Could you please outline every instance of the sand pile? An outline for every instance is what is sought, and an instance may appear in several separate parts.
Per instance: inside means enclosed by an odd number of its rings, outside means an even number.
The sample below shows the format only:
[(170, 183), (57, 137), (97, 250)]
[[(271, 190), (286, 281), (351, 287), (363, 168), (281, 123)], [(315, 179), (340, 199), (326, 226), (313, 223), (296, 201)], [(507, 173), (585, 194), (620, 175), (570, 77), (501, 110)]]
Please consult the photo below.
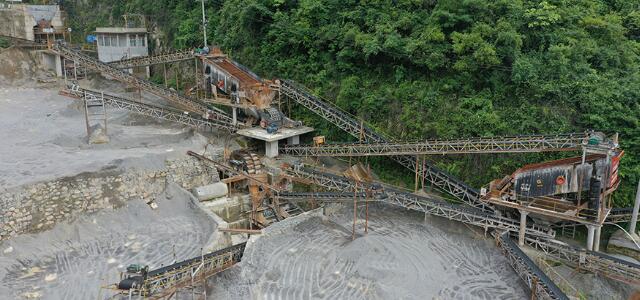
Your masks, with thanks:
[(361, 222), (358, 226), (359, 235), (355, 241), (351, 240), (352, 209), (345, 208), (327, 218), (305, 216), (285, 228), (274, 226), (248, 248), (241, 264), (231, 270), (211, 279), (213, 297), (233, 299), (407, 299), (522, 299), (527, 297), (526, 290), (492, 240), (470, 233), (470, 229), (461, 224), (429, 216), (425, 222), (422, 215), (380, 204), (370, 211), (370, 233), (364, 236)]

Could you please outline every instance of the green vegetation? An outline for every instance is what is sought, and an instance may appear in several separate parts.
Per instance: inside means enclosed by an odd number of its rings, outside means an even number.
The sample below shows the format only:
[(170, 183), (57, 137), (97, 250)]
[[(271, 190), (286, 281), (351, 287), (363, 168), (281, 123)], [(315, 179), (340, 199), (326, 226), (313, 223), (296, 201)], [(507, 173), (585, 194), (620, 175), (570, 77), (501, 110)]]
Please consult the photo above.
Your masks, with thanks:
[(0, 38), (0, 48), (7, 48), (11, 45), (9, 41), (8, 40), (4, 38)]
[[(446, 0), (436, 1), (396, 0), (383, 1), (323, 0), (214, 0), (207, 2), (209, 38), (238, 60), (266, 77), (291, 78), (308, 86), (321, 95), (397, 139), (445, 138), (535, 133), (570, 132), (591, 129), (620, 133), (622, 148), (626, 150), (621, 172), (624, 181), (616, 197), (617, 206), (630, 206), (640, 173), (640, 58), (640, 0), (558, 0), (536, 1), (510, 0)], [(143, 13), (152, 21), (152, 25), (175, 48), (197, 46), (201, 41), (199, 1), (111, 1), (103, 16), (96, 16), (98, 1), (90, 0), (91, 15), (81, 16), (74, 21), (91, 29), (103, 20), (116, 19), (125, 12)], [(524, 163), (554, 158), (548, 155), (469, 155), (453, 157), (429, 157), (437, 165), (477, 187), (509, 173)], [(412, 177), (384, 159), (374, 159), (379, 171), (386, 179), (410, 182)], [(296, 109), (297, 116), (323, 131), (333, 140), (348, 138), (344, 134), (310, 114)], [(80, 8), (71, 4), (73, 12), (78, 13)]]

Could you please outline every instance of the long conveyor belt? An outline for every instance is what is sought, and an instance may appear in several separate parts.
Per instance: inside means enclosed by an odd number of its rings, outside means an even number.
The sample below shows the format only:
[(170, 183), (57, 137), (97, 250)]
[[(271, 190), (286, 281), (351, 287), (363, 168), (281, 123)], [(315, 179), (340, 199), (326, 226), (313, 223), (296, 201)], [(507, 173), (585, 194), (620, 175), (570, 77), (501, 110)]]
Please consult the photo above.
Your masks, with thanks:
[(219, 120), (204, 119), (199, 116), (195, 116), (176, 109), (161, 106), (153, 105), (98, 91), (79, 87), (74, 84), (70, 89), (65, 91), (66, 94), (82, 98), (93, 97), (103, 98), (106, 105), (116, 108), (123, 109), (139, 114), (156, 118), (175, 122), (190, 126), (198, 130), (205, 131), (211, 131), (215, 129), (222, 129), (234, 132), (239, 128), (235, 125)]
[(327, 144), (318, 146), (308, 145), (288, 145), (280, 149), (281, 153), (290, 155), (315, 157), (320, 156), (358, 156), (403, 155), (415, 155), (489, 153), (513, 153), (536, 152), (565, 151), (577, 150), (588, 137), (587, 133), (572, 133), (570, 134), (534, 135), (499, 137), (475, 138), (443, 140), (432, 140), (408, 142), (360, 143)]
[[(376, 132), (364, 123), (359, 122), (356, 118), (341, 110), (337, 107), (315, 96), (303, 87), (289, 80), (285, 80), (280, 83), (280, 93), (315, 113), (353, 136), (357, 138), (362, 136), (364, 141), (382, 143), (389, 142), (389, 139)], [(426, 164), (425, 169), (421, 171), (421, 176), (435, 187), (476, 208), (489, 211), (493, 211), (493, 209), (485, 203), (480, 200), (480, 195), (478, 190), (468, 185), (460, 180), (430, 164)], [(395, 161), (414, 172), (417, 170), (416, 161), (412, 156), (401, 155), (392, 157)]]
[(214, 107), (210, 107), (205, 103), (185, 96), (173, 90), (165, 88), (146, 80), (137, 77), (99, 61), (94, 58), (72, 49), (61, 43), (55, 43), (52, 48), (56, 52), (68, 59), (78, 63), (88, 68), (102, 73), (122, 82), (134, 85), (141, 89), (158, 96), (185, 107), (194, 112), (201, 114), (207, 118), (228, 123), (232, 123), (232, 119), (223, 111)]
[(553, 299), (570, 300), (558, 287), (512, 240), (508, 232), (504, 232), (503, 234), (498, 234), (496, 231), (496, 239), (507, 260), (514, 270), (532, 292), (532, 298), (534, 294), (536, 299)]
[[(286, 170), (289, 175), (326, 188), (338, 191), (352, 190), (356, 189), (360, 192), (372, 192), (379, 200), (409, 209), (454, 220), (481, 227), (486, 229), (495, 228), (502, 230), (513, 231), (517, 232), (519, 228), (519, 222), (509, 218), (505, 218), (470, 207), (449, 203), (440, 199), (425, 196), (421, 196), (406, 192), (394, 187), (377, 183), (370, 183), (362, 182), (357, 184), (354, 180), (346, 177), (302, 166), (295, 166)], [(550, 237), (554, 237), (554, 232), (550, 229), (533, 224), (527, 224), (526, 232), (530, 235)]]

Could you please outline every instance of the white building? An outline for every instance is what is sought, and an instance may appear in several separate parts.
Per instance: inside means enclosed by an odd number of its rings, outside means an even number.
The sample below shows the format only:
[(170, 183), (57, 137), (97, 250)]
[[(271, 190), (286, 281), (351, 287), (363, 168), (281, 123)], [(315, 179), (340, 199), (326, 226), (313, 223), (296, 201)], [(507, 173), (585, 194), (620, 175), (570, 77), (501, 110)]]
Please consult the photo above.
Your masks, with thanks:
[[(104, 27), (100, 27), (96, 29), (97, 47), (98, 57), (101, 62), (109, 62), (143, 56), (148, 56), (148, 35), (145, 28)], [(130, 72), (140, 74), (145, 74), (149, 77), (149, 66), (132, 69)]]

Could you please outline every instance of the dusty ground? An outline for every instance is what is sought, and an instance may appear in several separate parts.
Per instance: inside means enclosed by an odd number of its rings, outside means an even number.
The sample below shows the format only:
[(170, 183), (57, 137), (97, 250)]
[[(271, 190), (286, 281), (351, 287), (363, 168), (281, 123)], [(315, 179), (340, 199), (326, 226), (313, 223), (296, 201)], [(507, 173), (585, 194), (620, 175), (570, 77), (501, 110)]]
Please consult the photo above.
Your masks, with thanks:
[(352, 209), (345, 208), (327, 218), (315, 217), (304, 217), (286, 226), (281, 223), (267, 229), (267, 233), (260, 237), (246, 251), (242, 262), (231, 270), (211, 279), (213, 297), (224, 299), (468, 299), (526, 299), (525, 288), (492, 241), (471, 232), (466, 226), (429, 216), (425, 222), (423, 215), (398, 209), (390, 206), (379, 206), (370, 211), (369, 234), (363, 235), (363, 224), (358, 225), (358, 238), (351, 241)]
[(151, 168), (163, 163), (167, 157), (183, 156), (187, 150), (201, 150), (208, 140), (203, 136), (187, 128), (169, 123), (160, 123), (122, 111), (109, 109), (108, 133), (112, 141), (108, 144), (90, 145), (86, 143), (86, 130), (83, 112), (78, 109), (76, 100), (58, 95), (56, 88), (0, 87), (0, 164), (0, 188), (8, 188), (23, 184), (73, 175), (83, 172), (99, 170), (108, 165), (113, 166)]
[(130, 201), (128, 206), (117, 210), (106, 210), (97, 214), (82, 217), (71, 223), (58, 224), (54, 229), (43, 233), (23, 235), (0, 244), (0, 250), (5, 252), (0, 256), (0, 299), (15, 299), (42, 296), (38, 299), (96, 299), (101, 294), (100, 300), (112, 294), (105, 290), (100, 292), (100, 286), (119, 281), (118, 272), (131, 263), (149, 264), (151, 269), (174, 262), (174, 259), (183, 260), (200, 254), (200, 249), (208, 244), (216, 224), (192, 202), (188, 193), (175, 185), (170, 185), (165, 194), (158, 202), (159, 208), (153, 211), (145, 204), (140, 201)]

